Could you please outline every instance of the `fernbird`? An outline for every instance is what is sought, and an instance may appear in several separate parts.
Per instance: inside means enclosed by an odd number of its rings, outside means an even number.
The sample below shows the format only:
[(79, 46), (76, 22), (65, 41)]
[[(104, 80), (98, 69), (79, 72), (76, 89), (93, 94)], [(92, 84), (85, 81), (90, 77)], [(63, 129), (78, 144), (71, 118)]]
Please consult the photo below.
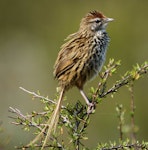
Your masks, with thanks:
[(44, 141), (42, 148), (43, 149), (47, 142), (48, 138), (50, 138), (52, 132), (55, 132), (59, 117), (60, 112), (61, 104), (65, 91), (69, 90), (71, 87), (76, 86), (79, 90), (86, 103), (88, 106), (88, 108), (93, 106), (93, 105), (89, 100), (85, 94), (83, 90), (83, 87), (86, 82), (87, 81), (94, 78), (96, 76), (97, 76), (101, 69), (104, 63), (106, 55), (108, 44), (110, 40), (106, 31), (106, 28), (109, 22), (113, 21), (113, 19), (107, 17), (100, 12), (96, 11), (91, 11), (83, 18), (82, 18), (79, 29), (76, 33), (72, 34), (67, 37), (67, 42), (66, 43), (62, 45), (61, 50), (60, 50), (56, 61), (54, 67), (54, 76), (58, 81), (60, 89), (60, 95), (55, 109), (51, 117), (48, 121), (46, 126), (45, 126), (41, 132), (35, 139), (32, 143), (36, 142), (43, 133), (47, 130), (47, 134)]

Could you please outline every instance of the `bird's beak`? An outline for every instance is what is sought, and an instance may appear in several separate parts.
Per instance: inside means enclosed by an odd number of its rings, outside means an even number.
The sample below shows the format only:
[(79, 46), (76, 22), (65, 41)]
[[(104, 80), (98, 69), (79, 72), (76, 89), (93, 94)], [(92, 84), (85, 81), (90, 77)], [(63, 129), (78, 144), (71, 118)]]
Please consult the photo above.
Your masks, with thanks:
[(105, 18), (105, 21), (106, 23), (114, 21), (114, 19), (112, 18)]

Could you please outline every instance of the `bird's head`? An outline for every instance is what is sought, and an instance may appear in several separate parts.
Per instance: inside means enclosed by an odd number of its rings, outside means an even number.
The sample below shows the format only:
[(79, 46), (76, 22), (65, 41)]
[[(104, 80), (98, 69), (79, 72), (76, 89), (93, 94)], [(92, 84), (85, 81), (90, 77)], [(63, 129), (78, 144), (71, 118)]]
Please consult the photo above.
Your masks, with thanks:
[(97, 11), (92, 11), (88, 13), (82, 20), (80, 25), (80, 29), (83, 30), (88, 30), (88, 29), (92, 31), (93, 32), (100, 31), (102, 30), (103, 32), (106, 28), (109, 22), (113, 21), (114, 20), (113, 18), (109, 18), (105, 16), (101, 13)]

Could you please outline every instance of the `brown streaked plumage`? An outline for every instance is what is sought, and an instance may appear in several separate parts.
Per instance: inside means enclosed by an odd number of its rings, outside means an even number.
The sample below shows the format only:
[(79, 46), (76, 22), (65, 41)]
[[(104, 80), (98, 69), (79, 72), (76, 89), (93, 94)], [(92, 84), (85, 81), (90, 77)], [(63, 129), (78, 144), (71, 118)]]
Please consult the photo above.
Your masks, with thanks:
[(109, 38), (106, 31), (106, 27), (108, 23), (109, 22), (113, 20), (112, 18), (108, 18), (101, 13), (97, 11), (93, 11), (89, 13), (81, 20), (81, 21), (79, 30), (75, 33), (68, 36), (67, 41), (65, 44), (63, 44), (56, 60), (54, 68), (54, 75), (57, 80), (58, 80), (61, 91), (59, 99), (56, 107), (51, 118), (47, 121), (48, 126), (44, 127), (41, 133), (36, 137), (34, 141), (31, 142), (31, 144), (35, 143), (46, 130), (47, 128), (47, 134), (43, 144), (42, 149), (43, 149), (48, 139), (51, 135), (52, 131), (54, 132), (56, 128), (58, 121), (61, 105), (62, 99), (65, 92), (66, 91), (70, 88), (74, 86), (75, 86), (79, 89), (81, 94), (85, 100), (88, 106), (92, 106), (87, 97), (83, 91), (83, 87), (86, 82), (91, 79), (95, 77), (100, 71), (105, 60), (105, 58), (107, 47), (109, 42)]
[[(95, 44), (100, 44), (101, 46), (101, 42), (105, 41), (104, 45), (103, 43), (102, 43), (104, 51), (106, 51), (106, 48), (108, 44), (109, 40), (107, 33), (104, 32), (103, 37), (100, 36), (100, 43), (95, 43), (95, 40), (99, 38), (97, 36), (95, 37), (97, 31), (91, 30), (91, 26), (94, 21), (96, 21), (95, 19), (99, 18), (100, 20), (98, 21), (109, 19), (106, 17), (101, 13), (96, 11), (93, 11), (89, 13), (82, 19), (80, 26), (80, 29), (76, 33), (69, 35), (67, 39), (68, 41), (64, 44), (62, 45), (61, 50), (58, 55), (54, 68), (54, 74), (55, 78), (59, 81), (59, 86), (66, 89), (67, 90), (71, 87), (76, 86), (80, 89), (83, 89), (83, 87), (86, 81), (91, 79), (92, 78), (96, 75), (97, 75), (101, 68), (104, 61), (105, 54), (101, 55), (100, 56), (100, 60), (96, 60), (96, 62), (94, 61), (97, 56), (97, 50), (94, 50), (94, 48)], [(102, 63), (98, 64), (97, 65), (97, 61), (99, 62), (100, 61)], [(105, 30), (105, 28), (102, 29)], [(101, 47), (98, 48), (101, 49)], [(98, 53), (100, 53), (99, 50)]]

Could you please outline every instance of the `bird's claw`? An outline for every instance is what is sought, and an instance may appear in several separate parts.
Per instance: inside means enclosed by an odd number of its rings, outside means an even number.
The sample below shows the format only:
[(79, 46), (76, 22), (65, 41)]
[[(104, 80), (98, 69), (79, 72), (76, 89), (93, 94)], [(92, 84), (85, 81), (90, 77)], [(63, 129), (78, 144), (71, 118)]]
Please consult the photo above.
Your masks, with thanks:
[(89, 114), (93, 113), (95, 110), (96, 106), (95, 102), (90, 102), (89, 104), (88, 102), (87, 113)]

